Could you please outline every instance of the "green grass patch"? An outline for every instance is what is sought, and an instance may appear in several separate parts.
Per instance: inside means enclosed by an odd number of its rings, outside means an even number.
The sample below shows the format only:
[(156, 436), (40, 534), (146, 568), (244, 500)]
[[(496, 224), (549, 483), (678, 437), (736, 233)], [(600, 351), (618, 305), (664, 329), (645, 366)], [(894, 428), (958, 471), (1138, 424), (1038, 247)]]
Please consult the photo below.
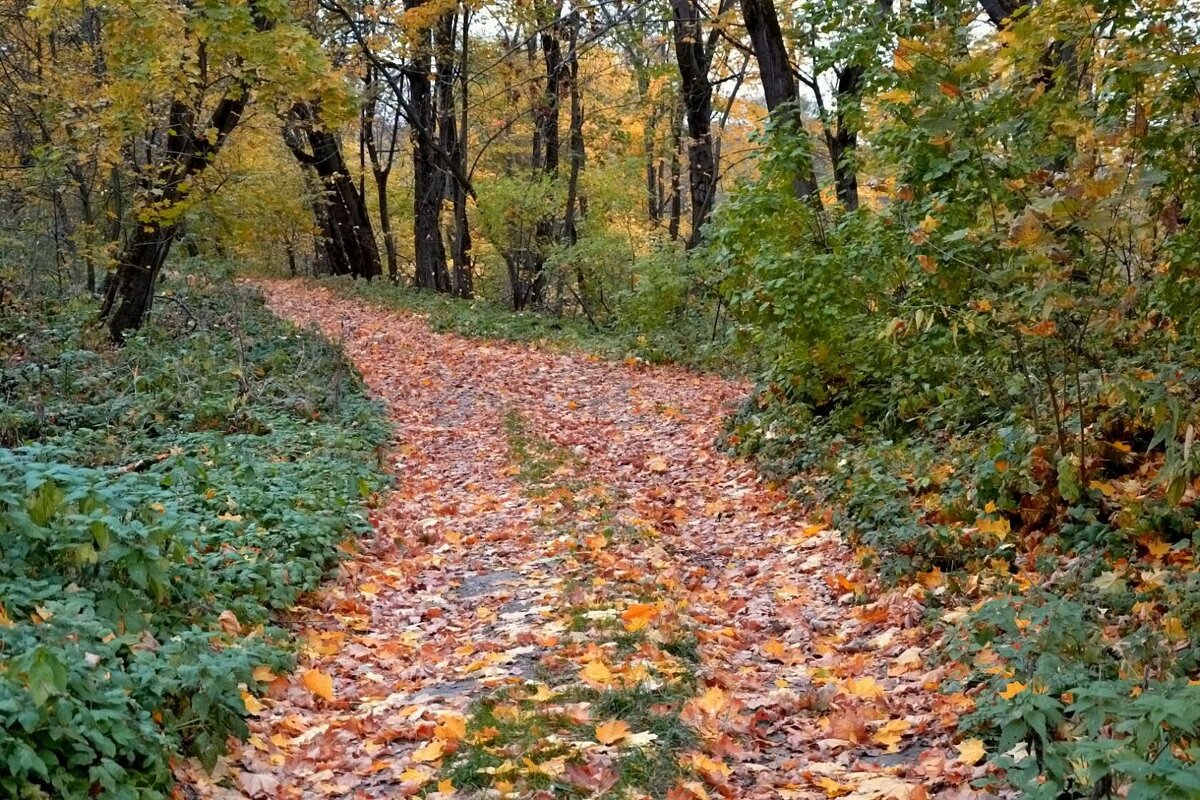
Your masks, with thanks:
[(340, 543), (370, 531), (365, 508), (383, 483), (380, 454), (389, 434), (381, 409), (367, 398), (358, 377), (330, 342), (274, 319), (255, 294), (220, 279), (172, 289), (176, 303), (159, 303), (157, 318), (118, 351), (105, 342), (91, 302), (26, 297), (0, 319), (0, 521), (0, 796), (26, 798), (161, 798), (171, 791), (171, 756), (182, 752), (212, 765), (231, 736), (246, 736), (242, 690), (256, 691), (255, 666), (285, 670), (292, 664), (287, 633), (271, 625), (272, 612), (292, 606), (337, 561)]

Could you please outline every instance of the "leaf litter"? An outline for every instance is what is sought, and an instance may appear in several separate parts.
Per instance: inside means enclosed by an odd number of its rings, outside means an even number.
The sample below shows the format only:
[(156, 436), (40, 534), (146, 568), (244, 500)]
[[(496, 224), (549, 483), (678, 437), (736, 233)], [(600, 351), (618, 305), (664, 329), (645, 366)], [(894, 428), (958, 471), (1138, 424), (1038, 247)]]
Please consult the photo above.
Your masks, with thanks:
[[(192, 762), (178, 765), (181, 796), (273, 798), (495, 797), (842, 798), (865, 800), (985, 797), (967, 785), (985, 774), (981, 742), (955, 738), (956, 719), (974, 706), (969, 696), (939, 692), (944, 671), (923, 656), (930, 645), (919, 587), (879, 594), (826, 521), (805, 519), (787, 493), (716, 449), (724, 418), (749, 386), (673, 368), (601, 360), (583, 353), (434, 333), (421, 317), (367, 306), (294, 281), (261, 283), (273, 311), (299, 325), (315, 325), (342, 344), (374, 394), (387, 404), (397, 432), (388, 459), (396, 484), (374, 513), (375, 537), (356, 543), (336, 575), (284, 620), (299, 642), (300, 665), (292, 676), (271, 675), (265, 697), (246, 695), (252, 735), (209, 775)], [(687, 734), (666, 738), (607, 712), (616, 698), (648, 698), (637, 719), (677, 719)], [(621, 780), (623, 763), (650, 750), (671, 769), (670, 785), (651, 791), (654, 775)], [(498, 726), (556, 732), (503, 745)]]

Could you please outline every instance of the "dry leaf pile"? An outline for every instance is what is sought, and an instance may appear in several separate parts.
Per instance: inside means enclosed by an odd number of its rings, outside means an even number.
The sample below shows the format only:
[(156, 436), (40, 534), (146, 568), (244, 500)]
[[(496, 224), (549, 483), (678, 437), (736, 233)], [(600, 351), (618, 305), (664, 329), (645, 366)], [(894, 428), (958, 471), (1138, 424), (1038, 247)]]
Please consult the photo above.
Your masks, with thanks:
[[(315, 324), (342, 343), (375, 394), (387, 403), (397, 429), (390, 462), (397, 483), (373, 519), (377, 532), (289, 622), (302, 644), (302, 665), (291, 675), (277, 677), (267, 698), (248, 698), (254, 735), (209, 777), (189, 764), (179, 770), (192, 797), (308, 798), (650, 796), (620, 779), (622, 759), (642, 749), (663, 746), (656, 735), (571, 698), (665, 686), (689, 690), (668, 709), (691, 733), (686, 746), (670, 752), (680, 776), (664, 793), (668, 799), (841, 797), (864, 800), (976, 797), (965, 784), (983, 770), (980, 742), (954, 740), (954, 722), (972, 706), (969, 697), (939, 694), (942, 673), (927, 662), (920, 587), (855, 603), (865, 581), (834, 531), (800, 518), (786, 495), (714, 448), (724, 417), (748, 387), (710, 376), (435, 333), (419, 318), (356, 304), (295, 283), (275, 282), (263, 286), (273, 310), (300, 325)], [(494, 718), (558, 720), (584, 736), (547, 735), (521, 753), (470, 719), (481, 698), (515, 697), (522, 701), (490, 707)], [(503, 760), (479, 783), (456, 785), (451, 768), (468, 747)]]

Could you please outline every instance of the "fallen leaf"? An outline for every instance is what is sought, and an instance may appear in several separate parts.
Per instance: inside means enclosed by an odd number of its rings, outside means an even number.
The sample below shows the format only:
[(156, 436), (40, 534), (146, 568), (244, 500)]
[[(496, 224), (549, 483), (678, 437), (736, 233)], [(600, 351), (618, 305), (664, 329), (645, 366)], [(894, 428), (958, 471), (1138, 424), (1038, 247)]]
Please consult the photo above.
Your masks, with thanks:
[(316, 669), (309, 669), (303, 675), (301, 680), (304, 686), (314, 695), (328, 701), (332, 701), (335, 697), (333, 680), (331, 676)]
[(985, 749), (981, 740), (973, 738), (958, 743), (955, 747), (958, 752), (957, 760), (962, 763), (968, 765), (973, 765), (979, 762), (985, 756)]
[(435, 740), (429, 742), (412, 753), (411, 759), (418, 763), (427, 763), (437, 761), (443, 757), (445, 750), (442, 740)]
[(596, 726), (595, 731), (596, 738), (601, 744), (610, 745), (627, 737), (631, 732), (630, 726), (625, 721), (613, 719)]

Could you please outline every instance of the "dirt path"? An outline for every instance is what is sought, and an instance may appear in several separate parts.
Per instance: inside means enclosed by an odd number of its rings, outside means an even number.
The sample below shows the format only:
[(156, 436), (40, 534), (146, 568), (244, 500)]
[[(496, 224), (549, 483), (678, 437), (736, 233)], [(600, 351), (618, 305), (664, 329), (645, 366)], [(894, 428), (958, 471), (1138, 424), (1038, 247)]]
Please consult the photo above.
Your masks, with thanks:
[(957, 759), (944, 731), (967, 700), (936, 699), (925, 686), (941, 679), (923, 665), (919, 599), (895, 594), (856, 605), (854, 563), (833, 532), (798, 519), (784, 496), (714, 448), (725, 415), (748, 388), (707, 375), (596, 360), (590, 356), (433, 333), (420, 318), (356, 304), (297, 283), (264, 284), (270, 305), (281, 316), (341, 339), (374, 393), (386, 402), (396, 425), (394, 490), (374, 516), (377, 533), (292, 620), (304, 654), (296, 674), (279, 678), (252, 722), (253, 737), (208, 779), (194, 777), (192, 791), (207, 796), (312, 798), (457, 797), (880, 798), (959, 797), (973, 769)]

